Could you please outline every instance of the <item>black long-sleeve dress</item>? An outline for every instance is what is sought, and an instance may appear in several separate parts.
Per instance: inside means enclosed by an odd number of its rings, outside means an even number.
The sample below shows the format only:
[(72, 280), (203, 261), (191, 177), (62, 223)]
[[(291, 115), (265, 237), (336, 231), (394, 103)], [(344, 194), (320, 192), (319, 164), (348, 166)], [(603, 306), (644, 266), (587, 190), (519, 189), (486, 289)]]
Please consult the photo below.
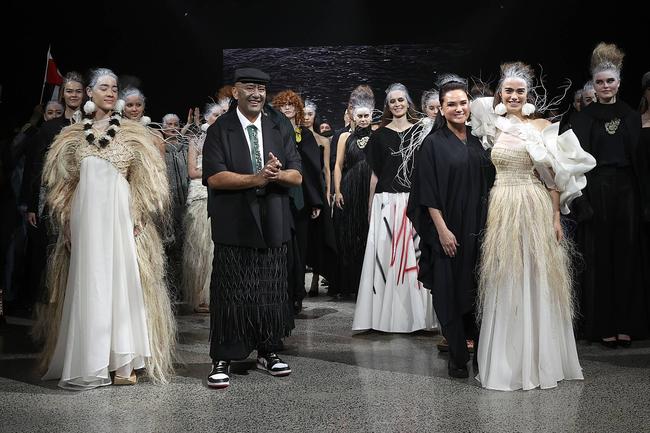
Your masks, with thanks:
[(623, 102), (619, 100), (612, 104), (593, 103), (571, 118), (571, 125), (585, 151), (591, 153), (597, 161), (596, 167), (587, 174), (587, 185), (583, 192), (583, 197), (575, 204), (577, 208), (576, 217), (579, 221), (578, 242), (584, 261), (584, 269), (580, 277), (580, 311), (582, 337), (595, 341), (620, 334), (630, 335), (634, 339), (645, 338), (650, 334), (649, 289), (645, 279), (647, 246), (643, 241), (645, 228), (642, 220), (650, 217), (648, 154), (640, 139), (641, 129), (640, 115)]

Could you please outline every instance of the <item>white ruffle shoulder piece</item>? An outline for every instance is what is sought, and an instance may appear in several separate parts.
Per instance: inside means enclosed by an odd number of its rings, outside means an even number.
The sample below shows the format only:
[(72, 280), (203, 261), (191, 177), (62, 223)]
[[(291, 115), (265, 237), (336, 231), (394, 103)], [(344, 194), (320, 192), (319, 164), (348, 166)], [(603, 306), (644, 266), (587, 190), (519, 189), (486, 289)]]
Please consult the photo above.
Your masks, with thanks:
[(563, 214), (569, 214), (569, 204), (576, 198), (582, 195), (581, 190), (585, 188), (587, 181), (584, 174), (595, 167), (596, 161), (592, 155), (583, 150), (575, 133), (570, 129), (559, 135), (559, 123), (551, 124), (540, 132), (531, 125), (516, 122), (495, 113), (493, 107), (493, 97), (482, 97), (470, 102), (472, 134), (478, 137), (486, 150), (494, 145), (499, 130), (503, 130), (520, 137), (524, 142), (536, 170), (547, 187), (558, 190), (560, 194), (560, 209)]
[(583, 150), (577, 137), (571, 128), (559, 135), (559, 123), (554, 123), (541, 130), (541, 140), (527, 140), (526, 147), (536, 169), (547, 186), (560, 191), (560, 211), (565, 215), (569, 213), (569, 204), (576, 198), (582, 195), (581, 190), (586, 187), (587, 181), (585, 174), (596, 166), (595, 157)]
[(471, 117), (470, 124), (472, 134), (480, 139), (484, 148), (487, 149), (491, 148), (494, 144), (496, 137), (496, 120), (499, 116), (494, 112), (493, 105), (493, 97), (482, 97), (471, 101), (470, 106)]

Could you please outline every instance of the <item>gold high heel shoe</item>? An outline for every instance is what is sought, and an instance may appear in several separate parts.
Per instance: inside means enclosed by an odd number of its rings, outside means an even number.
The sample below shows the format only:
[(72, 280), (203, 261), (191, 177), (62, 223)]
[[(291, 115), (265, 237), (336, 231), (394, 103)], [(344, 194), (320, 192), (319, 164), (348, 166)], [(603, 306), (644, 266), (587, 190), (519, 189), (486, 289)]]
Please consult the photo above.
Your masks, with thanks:
[(137, 383), (137, 377), (135, 372), (134, 369), (131, 373), (130, 377), (123, 377), (116, 374), (113, 379), (113, 385), (133, 385)]

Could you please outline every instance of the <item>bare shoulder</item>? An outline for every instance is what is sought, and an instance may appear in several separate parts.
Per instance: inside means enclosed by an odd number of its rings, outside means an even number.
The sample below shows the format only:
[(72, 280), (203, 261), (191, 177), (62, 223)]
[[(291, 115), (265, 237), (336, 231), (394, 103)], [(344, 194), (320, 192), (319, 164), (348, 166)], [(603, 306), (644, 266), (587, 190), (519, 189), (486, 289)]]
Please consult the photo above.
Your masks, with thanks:
[(534, 119), (529, 122), (537, 129), (541, 131), (543, 130), (550, 125), (551, 125), (551, 122), (546, 119), (541, 118), (539, 119)]
[(351, 134), (350, 132), (343, 132), (339, 137), (337, 145), (340, 145), (342, 142), (344, 145), (348, 138)]
[(328, 138), (325, 137), (318, 134), (314, 134), (316, 140), (321, 147), (328, 147), (330, 143)]

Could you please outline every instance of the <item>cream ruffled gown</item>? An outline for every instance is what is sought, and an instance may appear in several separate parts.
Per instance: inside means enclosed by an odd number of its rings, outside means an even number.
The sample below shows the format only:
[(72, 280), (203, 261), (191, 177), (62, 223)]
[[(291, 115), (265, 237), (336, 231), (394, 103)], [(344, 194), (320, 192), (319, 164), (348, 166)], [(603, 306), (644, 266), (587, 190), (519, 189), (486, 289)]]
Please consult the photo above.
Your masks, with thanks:
[[(491, 156), (497, 173), (490, 197), (485, 235), (482, 247), (480, 270), (480, 304), (482, 316), (478, 354), (479, 372), (477, 378), (485, 388), (507, 391), (511, 390), (555, 387), (562, 379), (584, 379), (578, 358), (572, 323), (572, 299), (567, 242), (557, 243), (553, 227), (553, 211), (551, 197), (540, 177), (550, 186), (561, 191), (563, 209), (568, 211), (567, 205), (571, 198), (578, 196), (583, 185), (583, 173), (590, 168), (593, 158), (581, 149), (573, 132), (558, 137), (557, 125), (550, 125), (542, 133), (529, 123), (524, 123), (515, 118), (493, 117), (496, 137)], [(570, 161), (562, 156), (568, 148), (576, 149), (579, 161)]]

